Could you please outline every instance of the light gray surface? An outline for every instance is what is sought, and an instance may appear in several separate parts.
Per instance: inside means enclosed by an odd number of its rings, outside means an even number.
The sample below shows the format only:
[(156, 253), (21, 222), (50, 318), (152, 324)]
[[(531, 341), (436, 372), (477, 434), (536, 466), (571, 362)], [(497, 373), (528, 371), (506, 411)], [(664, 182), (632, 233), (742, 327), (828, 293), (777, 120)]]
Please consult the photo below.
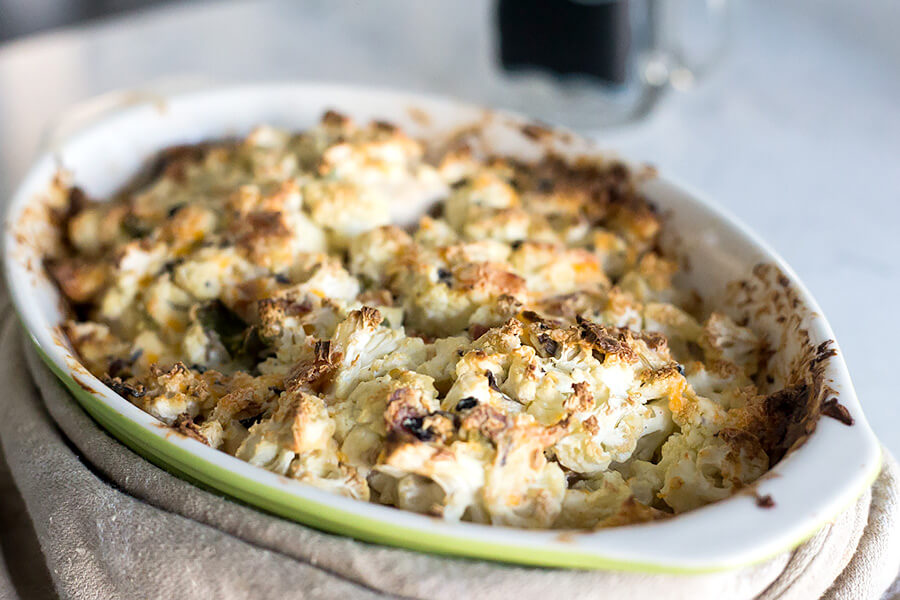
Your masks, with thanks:
[[(870, 422), (887, 447), (900, 456), (900, 402), (894, 398), (895, 304), (900, 291), (900, 58), (900, 1), (884, 0), (850, 3), (833, 0), (759, 0), (737, 6), (734, 46), (719, 70), (692, 92), (669, 96), (647, 122), (595, 135), (605, 145), (656, 164), (667, 173), (700, 190), (745, 221), (785, 257), (812, 290), (835, 329)], [(475, 0), (442, 3), (393, 0), (370, 2), (312, 0), (303, 2), (213, 3), (163, 9), (95, 25), (28, 39), (0, 48), (0, 198), (5, 199), (25, 172), (49, 120), (75, 102), (106, 91), (175, 76), (201, 76), (219, 80), (303, 79), (357, 82), (435, 92), (476, 99), (497, 96), (498, 89), (490, 58), (489, 3)]]

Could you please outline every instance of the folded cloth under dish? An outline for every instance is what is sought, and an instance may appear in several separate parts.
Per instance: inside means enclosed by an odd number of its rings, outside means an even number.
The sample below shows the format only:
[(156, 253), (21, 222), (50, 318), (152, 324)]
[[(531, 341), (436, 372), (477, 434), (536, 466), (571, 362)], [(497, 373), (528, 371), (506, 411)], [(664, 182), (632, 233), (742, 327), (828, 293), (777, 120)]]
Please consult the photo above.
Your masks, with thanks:
[(150, 464), (104, 432), (76, 403), (37, 356), (22, 333), (4, 292), (0, 289), (0, 377), (5, 383), (0, 405), (0, 441), (7, 468), (0, 467), (0, 542), (6, 569), (0, 568), (0, 598), (80, 598), (204, 598), (228, 600), (242, 598), (514, 598), (518, 600), (595, 597), (790, 600), (822, 597), (836, 600), (900, 598), (900, 588), (894, 583), (900, 562), (900, 468), (886, 451), (883, 471), (869, 493), (803, 545), (758, 565), (728, 572), (686, 576), (532, 568), (441, 557), (364, 543), (319, 531), (263, 513), (198, 488)]

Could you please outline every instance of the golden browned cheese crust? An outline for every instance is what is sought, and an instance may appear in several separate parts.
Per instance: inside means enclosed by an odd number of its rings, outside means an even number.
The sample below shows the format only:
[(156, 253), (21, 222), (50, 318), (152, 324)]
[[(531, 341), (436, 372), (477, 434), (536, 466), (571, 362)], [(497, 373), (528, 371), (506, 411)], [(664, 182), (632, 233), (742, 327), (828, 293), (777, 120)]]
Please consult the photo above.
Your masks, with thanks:
[[(124, 397), (184, 435), (271, 471), (351, 497), (456, 520), (534, 528), (596, 528), (659, 519), (720, 500), (757, 480), (783, 453), (788, 403), (800, 388), (764, 393), (757, 379), (767, 353), (759, 335), (719, 313), (696, 314), (694, 299), (671, 284), (679, 264), (659, 251), (660, 216), (639, 192), (636, 176), (621, 162), (592, 158), (568, 160), (552, 155), (534, 163), (483, 155), (461, 144), (445, 144), (442, 153), (387, 123), (361, 125), (330, 111), (317, 127), (298, 134), (261, 126), (242, 140), (170, 149), (145, 181), (104, 202), (60, 182), (70, 204), (59, 213), (63, 242), (45, 261), (77, 317), (63, 327), (86, 367)], [(392, 223), (393, 208), (426, 198), (428, 211), (413, 228)]]

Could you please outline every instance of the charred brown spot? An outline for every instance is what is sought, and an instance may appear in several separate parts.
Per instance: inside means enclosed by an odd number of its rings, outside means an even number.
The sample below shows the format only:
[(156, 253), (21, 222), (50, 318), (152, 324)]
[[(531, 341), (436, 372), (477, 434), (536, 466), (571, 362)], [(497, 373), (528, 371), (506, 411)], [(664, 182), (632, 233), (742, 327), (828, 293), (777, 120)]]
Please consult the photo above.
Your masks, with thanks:
[(522, 312), (522, 318), (527, 322), (532, 323), (536, 323), (541, 324), (543, 321), (542, 317), (537, 313), (531, 310), (526, 310)]
[(116, 358), (111, 361), (107, 370), (107, 375), (111, 378), (119, 377), (124, 374), (129, 373), (130, 369), (134, 364), (143, 354), (143, 349), (139, 348), (128, 357), (120, 357)]
[(315, 357), (313, 361), (301, 361), (292, 368), (285, 379), (284, 386), (286, 391), (293, 392), (303, 388), (307, 388), (315, 392), (320, 391), (331, 379), (341, 358), (341, 353), (332, 353), (330, 341), (319, 340), (315, 343), (314, 350)]
[(199, 427), (191, 416), (186, 413), (183, 413), (176, 418), (172, 426), (173, 429), (185, 436), (200, 442), (204, 444), (209, 445), (205, 436), (203, 436)]
[(537, 141), (542, 141), (553, 137), (553, 131), (548, 126), (537, 123), (528, 123), (521, 126), (520, 129), (523, 135), (532, 140)]
[(587, 383), (583, 382), (575, 382), (572, 386), (572, 395), (565, 399), (563, 406), (566, 410), (573, 412), (583, 412), (592, 408), (594, 403), (594, 398)]
[(401, 424), (402, 428), (410, 433), (420, 441), (430, 441), (435, 438), (435, 434), (433, 430), (424, 426), (425, 418), (420, 416), (419, 416), (405, 418)]
[(88, 302), (106, 287), (107, 277), (107, 269), (103, 263), (93, 262), (80, 257), (74, 257), (55, 260), (48, 260), (45, 264), (47, 270), (55, 281), (60, 289), (67, 298), (73, 302), (80, 303)]
[(642, 331), (640, 334), (640, 339), (644, 341), (650, 350), (659, 350), (667, 346), (667, 339), (662, 333), (656, 332)]
[(473, 408), (478, 404), (478, 400), (474, 397), (470, 396), (462, 399), (457, 403), (456, 408), (457, 411), (468, 410)]
[(428, 413), (422, 403), (421, 392), (415, 389), (407, 387), (402, 387), (391, 393), (384, 415), (386, 429), (394, 442), (401, 441), (410, 437), (422, 442), (447, 441), (454, 433), (454, 415), (438, 411)]
[(550, 356), (556, 356), (559, 349), (559, 343), (554, 340), (547, 334), (543, 333), (538, 336), (538, 340), (541, 345), (542, 349)]
[(380, 324), (383, 319), (379, 310), (369, 306), (363, 306), (359, 311), (360, 316), (364, 324), (371, 326), (376, 326)]
[(77, 186), (70, 187), (68, 198), (68, 210), (70, 214), (75, 214), (79, 212), (90, 204), (90, 201), (87, 195), (83, 190), (83, 189)]
[(290, 236), (291, 232), (284, 220), (283, 213), (272, 211), (255, 211), (243, 216), (236, 224), (235, 230), (237, 243), (241, 245), (246, 245), (258, 239), (273, 237), (281, 238)]
[(553, 319), (549, 319), (532, 310), (526, 310), (521, 312), (520, 317), (524, 322), (537, 325), (539, 329), (544, 330), (552, 329), (562, 327), (563, 325), (560, 321)]
[(469, 263), (456, 270), (455, 280), (461, 290), (479, 290), (499, 295), (506, 294), (515, 297), (526, 292), (527, 288), (525, 279), (492, 263)]
[(298, 301), (287, 298), (267, 298), (258, 301), (257, 305), (260, 315), (270, 311), (273, 312), (281, 311), (287, 316), (301, 316), (311, 312), (313, 307), (311, 302), (306, 297), (302, 301)]
[(480, 324), (472, 324), (469, 329), (470, 334), (473, 340), (477, 340), (490, 330), (490, 328), (484, 325)]
[(481, 403), (471, 409), (467, 415), (462, 419), (461, 425), (461, 429), (473, 431), (477, 431), (489, 439), (496, 440), (500, 434), (508, 429), (511, 425), (511, 421), (509, 417), (488, 404)]
[(770, 509), (775, 507), (775, 502), (771, 495), (768, 494), (763, 496), (759, 495), (755, 495), (756, 505), (761, 508)]
[(811, 408), (811, 389), (808, 384), (803, 383), (786, 387), (767, 396), (763, 402), (763, 409), (767, 419), (763, 428), (757, 436), (763, 448), (769, 456), (772, 464), (781, 459), (796, 441), (807, 433), (806, 429)]
[(109, 387), (115, 392), (121, 396), (125, 397), (140, 398), (144, 396), (146, 391), (142, 384), (132, 384), (124, 382), (120, 377), (111, 377), (107, 376), (102, 379), (103, 383)]
[(392, 134), (397, 132), (398, 130), (397, 126), (393, 123), (381, 120), (374, 120), (371, 124), (374, 129), (381, 132), (386, 133)]
[(600, 430), (598, 421), (595, 415), (590, 416), (582, 422), (583, 429), (591, 435), (595, 435), (599, 433)]
[(814, 356), (810, 362), (810, 369), (813, 369), (831, 357), (835, 356), (837, 354), (837, 350), (833, 346), (833, 340), (827, 340), (821, 343), (816, 347)]
[(350, 118), (334, 110), (328, 109), (323, 115), (321, 120), (322, 124), (329, 126), (343, 126), (349, 123)]
[(452, 272), (444, 268), (438, 268), (436, 272), (437, 281), (449, 287), (453, 285), (453, 277)]
[(822, 410), (822, 414), (837, 420), (848, 426), (852, 426), (855, 422), (848, 409), (844, 405), (840, 404), (837, 398), (832, 398), (823, 403)]
[(489, 387), (499, 393), (503, 393), (500, 388), (492, 371), (486, 370), (484, 374), (488, 381)]
[(597, 324), (578, 316), (576, 320), (580, 329), (581, 337), (604, 355), (617, 355), (626, 360), (632, 360), (636, 358), (635, 353), (628, 344), (628, 334), (625, 330), (614, 328), (608, 328)]
[(321, 362), (329, 362), (331, 355), (331, 340), (317, 340), (314, 345), (314, 350), (315, 360)]
[[(177, 182), (183, 182), (186, 178), (188, 166), (199, 163), (202, 159), (215, 144), (211, 142), (203, 142), (196, 144), (186, 144), (171, 146), (158, 154), (153, 164), (144, 176), (151, 180), (160, 176), (168, 177)], [(140, 184), (139, 180), (132, 185)]]
[(370, 290), (362, 292), (358, 295), (357, 300), (363, 304), (368, 305), (393, 306), (394, 302), (393, 294), (387, 289), (380, 289), (378, 290)]
[(256, 415), (239, 420), (239, 423), (244, 427), (248, 429), (261, 421), (263, 417), (262, 413)]

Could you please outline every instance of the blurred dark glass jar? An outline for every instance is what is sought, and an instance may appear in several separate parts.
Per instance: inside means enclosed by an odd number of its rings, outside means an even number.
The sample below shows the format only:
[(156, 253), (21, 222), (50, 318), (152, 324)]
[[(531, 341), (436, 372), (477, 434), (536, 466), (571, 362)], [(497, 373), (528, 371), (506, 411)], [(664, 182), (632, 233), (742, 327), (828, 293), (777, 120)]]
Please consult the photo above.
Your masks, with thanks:
[(502, 82), (494, 102), (502, 106), (527, 113), (552, 123), (585, 129), (607, 126), (640, 118), (649, 112), (667, 88), (686, 89), (705, 73), (726, 50), (728, 37), (729, 0), (498, 0), (496, 4), (496, 54)]

